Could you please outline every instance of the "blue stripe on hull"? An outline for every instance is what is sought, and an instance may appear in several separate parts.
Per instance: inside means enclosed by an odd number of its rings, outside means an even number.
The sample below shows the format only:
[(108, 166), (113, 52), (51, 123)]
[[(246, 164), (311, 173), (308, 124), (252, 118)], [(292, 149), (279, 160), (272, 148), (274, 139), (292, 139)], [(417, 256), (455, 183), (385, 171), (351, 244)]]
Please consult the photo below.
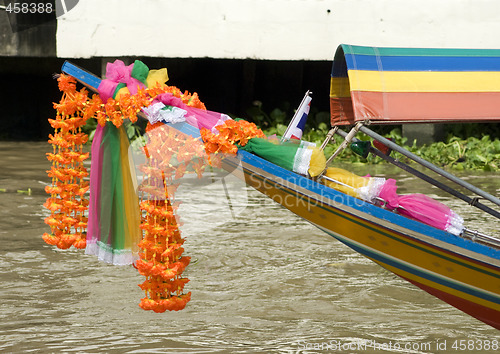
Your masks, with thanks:
[[(496, 259), (500, 259), (500, 250), (491, 248), (487, 246), (456, 236), (414, 220), (405, 217), (347, 195), (326, 186), (275, 165), (259, 157), (245, 151), (239, 151), (238, 156), (242, 162), (248, 164), (265, 172), (273, 176), (273, 180), (277, 177), (283, 180), (306, 189), (312, 194), (306, 197), (314, 198), (313, 194), (324, 197), (334, 202), (343, 204), (347, 207), (359, 212), (364, 213), (379, 220), (393, 224), (449, 244)], [(253, 171), (250, 171), (249, 174), (257, 174)], [(298, 193), (295, 189), (293, 193)], [(268, 177), (265, 181), (269, 181)]]

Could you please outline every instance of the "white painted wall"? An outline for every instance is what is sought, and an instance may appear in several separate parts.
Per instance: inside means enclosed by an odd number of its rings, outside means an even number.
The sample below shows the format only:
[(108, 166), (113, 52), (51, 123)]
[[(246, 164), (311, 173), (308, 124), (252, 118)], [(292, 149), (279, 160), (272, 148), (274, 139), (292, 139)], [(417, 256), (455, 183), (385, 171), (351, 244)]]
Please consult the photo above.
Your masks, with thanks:
[(58, 20), (57, 53), (59, 57), (128, 56), (240, 58), (302, 60), (331, 60), (338, 45), (342, 43), (377, 46), (433, 47), (500, 48), (500, 0), (494, 0), (80, 0), (77, 6)]

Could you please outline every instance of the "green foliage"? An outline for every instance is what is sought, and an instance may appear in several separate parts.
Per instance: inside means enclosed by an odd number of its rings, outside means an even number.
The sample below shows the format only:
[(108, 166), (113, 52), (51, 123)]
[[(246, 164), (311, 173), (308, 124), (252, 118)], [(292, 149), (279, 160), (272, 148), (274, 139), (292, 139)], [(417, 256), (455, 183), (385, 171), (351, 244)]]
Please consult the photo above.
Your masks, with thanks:
[[(485, 130), (497, 136), (500, 129), (498, 125), (464, 124), (448, 125), (448, 136), (445, 141), (417, 147), (416, 141), (410, 143), (402, 134), (400, 127), (381, 127), (376, 131), (387, 138), (391, 138), (394, 142), (435, 165), (449, 169), (460, 170), (472, 170), (495, 171), (500, 170), (500, 140), (496, 138), (492, 139), (489, 135), (485, 135)], [(268, 115), (264, 114), (261, 103), (257, 108), (249, 111), (252, 120), (261, 127), (266, 135), (283, 135), (287, 125), (294, 113), (287, 114), (285, 110), (275, 109)], [(302, 139), (321, 145), (330, 127), (329, 122), (330, 112), (317, 112), (312, 109), (310, 113), (304, 134)], [(383, 159), (370, 154), (366, 159), (354, 154), (350, 149), (346, 149), (336, 158), (355, 163), (366, 163), (373, 164), (386, 163)], [(336, 136), (335, 141), (325, 148), (325, 155), (330, 156), (342, 142), (341, 136)], [(412, 161), (401, 154), (393, 151), (391, 156), (405, 163), (412, 163)], [(356, 137), (361, 140), (371, 140), (368, 136), (360, 133)]]
[(130, 141), (134, 141), (136, 139), (140, 138), (144, 133), (144, 129), (142, 129), (140, 125), (136, 124), (133, 123), (128, 120), (127, 120), (123, 122), (127, 135)]
[(485, 133), (493, 137), (497, 137), (500, 136), (500, 124), (496, 123), (471, 123), (469, 124), (452, 124), (446, 125), (446, 131), (449, 136), (453, 136), (458, 137), (465, 139), (471, 137), (482, 138), (485, 134)]
[(82, 127), (82, 131), (87, 134), (88, 134), (89, 137), (88, 142), (89, 143), (92, 141), (97, 127), (97, 120), (93, 118), (87, 120), (86, 124)]
[(269, 129), (281, 124), (285, 124), (287, 120), (288, 112), (290, 110), (290, 106), (288, 102), (283, 103), (281, 107), (273, 109), (268, 115), (263, 109), (263, 104), (259, 101), (255, 101), (251, 107), (246, 110), (247, 114), (255, 124), (265, 129)]
[(500, 170), (500, 139), (496, 139), (492, 140), (488, 134), (481, 138), (473, 137), (462, 139), (458, 137), (449, 137), (446, 142), (437, 142), (419, 149), (414, 148), (409, 150), (421, 157), (430, 161), (436, 165), (458, 170), (472, 170), (495, 171)]

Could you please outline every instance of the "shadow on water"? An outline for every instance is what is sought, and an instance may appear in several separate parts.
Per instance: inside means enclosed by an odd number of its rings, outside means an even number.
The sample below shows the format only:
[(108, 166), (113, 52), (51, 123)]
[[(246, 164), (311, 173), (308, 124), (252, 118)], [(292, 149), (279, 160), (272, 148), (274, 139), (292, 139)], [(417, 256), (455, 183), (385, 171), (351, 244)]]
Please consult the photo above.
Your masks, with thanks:
[[(500, 341), (499, 332), (425, 293), (366, 259), (256, 192), (235, 184), (228, 188), (246, 196), (233, 202), (243, 207), (236, 215), (226, 214), (227, 220), (212, 228), (206, 220), (215, 219), (206, 205), (218, 200), (210, 188), (200, 191), (192, 200), (186, 199), (186, 214), (193, 215), (196, 210), (201, 211), (199, 222), (185, 223), (186, 252), (197, 261), (187, 269), (186, 274), (191, 280), (187, 287), (194, 294), (186, 309), (180, 312), (157, 314), (143, 311), (137, 306), (143, 294), (137, 285), (143, 278), (131, 267), (108, 266), (77, 250), (59, 251), (43, 242), (40, 235), (48, 230), (42, 219), (49, 214), (41, 207), (45, 200), (44, 185), (50, 182), (45, 172), (49, 167), (44, 154), (50, 148), (44, 143), (0, 143), (0, 187), (7, 190), (0, 194), (0, 351), (149, 353), (162, 352), (205, 353), (210, 352), (313, 352), (315, 348), (337, 351), (335, 345), (368, 344), (365, 352), (436, 352), (439, 344), (445, 342), (449, 351), (454, 340)], [(447, 203), (452, 200), (397, 170), (368, 166), (372, 175), (388, 175), (397, 179), (400, 193), (425, 192)], [(465, 206), (451, 203), (477, 228), (498, 231), (498, 222), (495, 226)], [(466, 176), (471, 183), (485, 187), (491, 194), (498, 194), (500, 183), (493, 175)], [(364, 174), (367, 168), (351, 166), (355, 173)], [(17, 193), (32, 188), (32, 195)], [(397, 343), (412, 350), (397, 350)]]

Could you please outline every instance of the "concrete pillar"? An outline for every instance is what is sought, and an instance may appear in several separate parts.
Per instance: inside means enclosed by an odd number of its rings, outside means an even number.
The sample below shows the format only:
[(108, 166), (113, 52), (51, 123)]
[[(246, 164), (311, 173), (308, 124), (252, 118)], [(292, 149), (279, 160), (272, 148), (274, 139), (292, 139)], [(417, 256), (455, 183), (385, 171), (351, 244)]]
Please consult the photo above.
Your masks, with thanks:
[(411, 145), (416, 138), (417, 141), (417, 145), (421, 146), (422, 145), (427, 144), (427, 145), (434, 142), (443, 140), (445, 137), (444, 124), (406, 124), (402, 126), (402, 131), (403, 137), (406, 137), (408, 139), (407, 144)]

